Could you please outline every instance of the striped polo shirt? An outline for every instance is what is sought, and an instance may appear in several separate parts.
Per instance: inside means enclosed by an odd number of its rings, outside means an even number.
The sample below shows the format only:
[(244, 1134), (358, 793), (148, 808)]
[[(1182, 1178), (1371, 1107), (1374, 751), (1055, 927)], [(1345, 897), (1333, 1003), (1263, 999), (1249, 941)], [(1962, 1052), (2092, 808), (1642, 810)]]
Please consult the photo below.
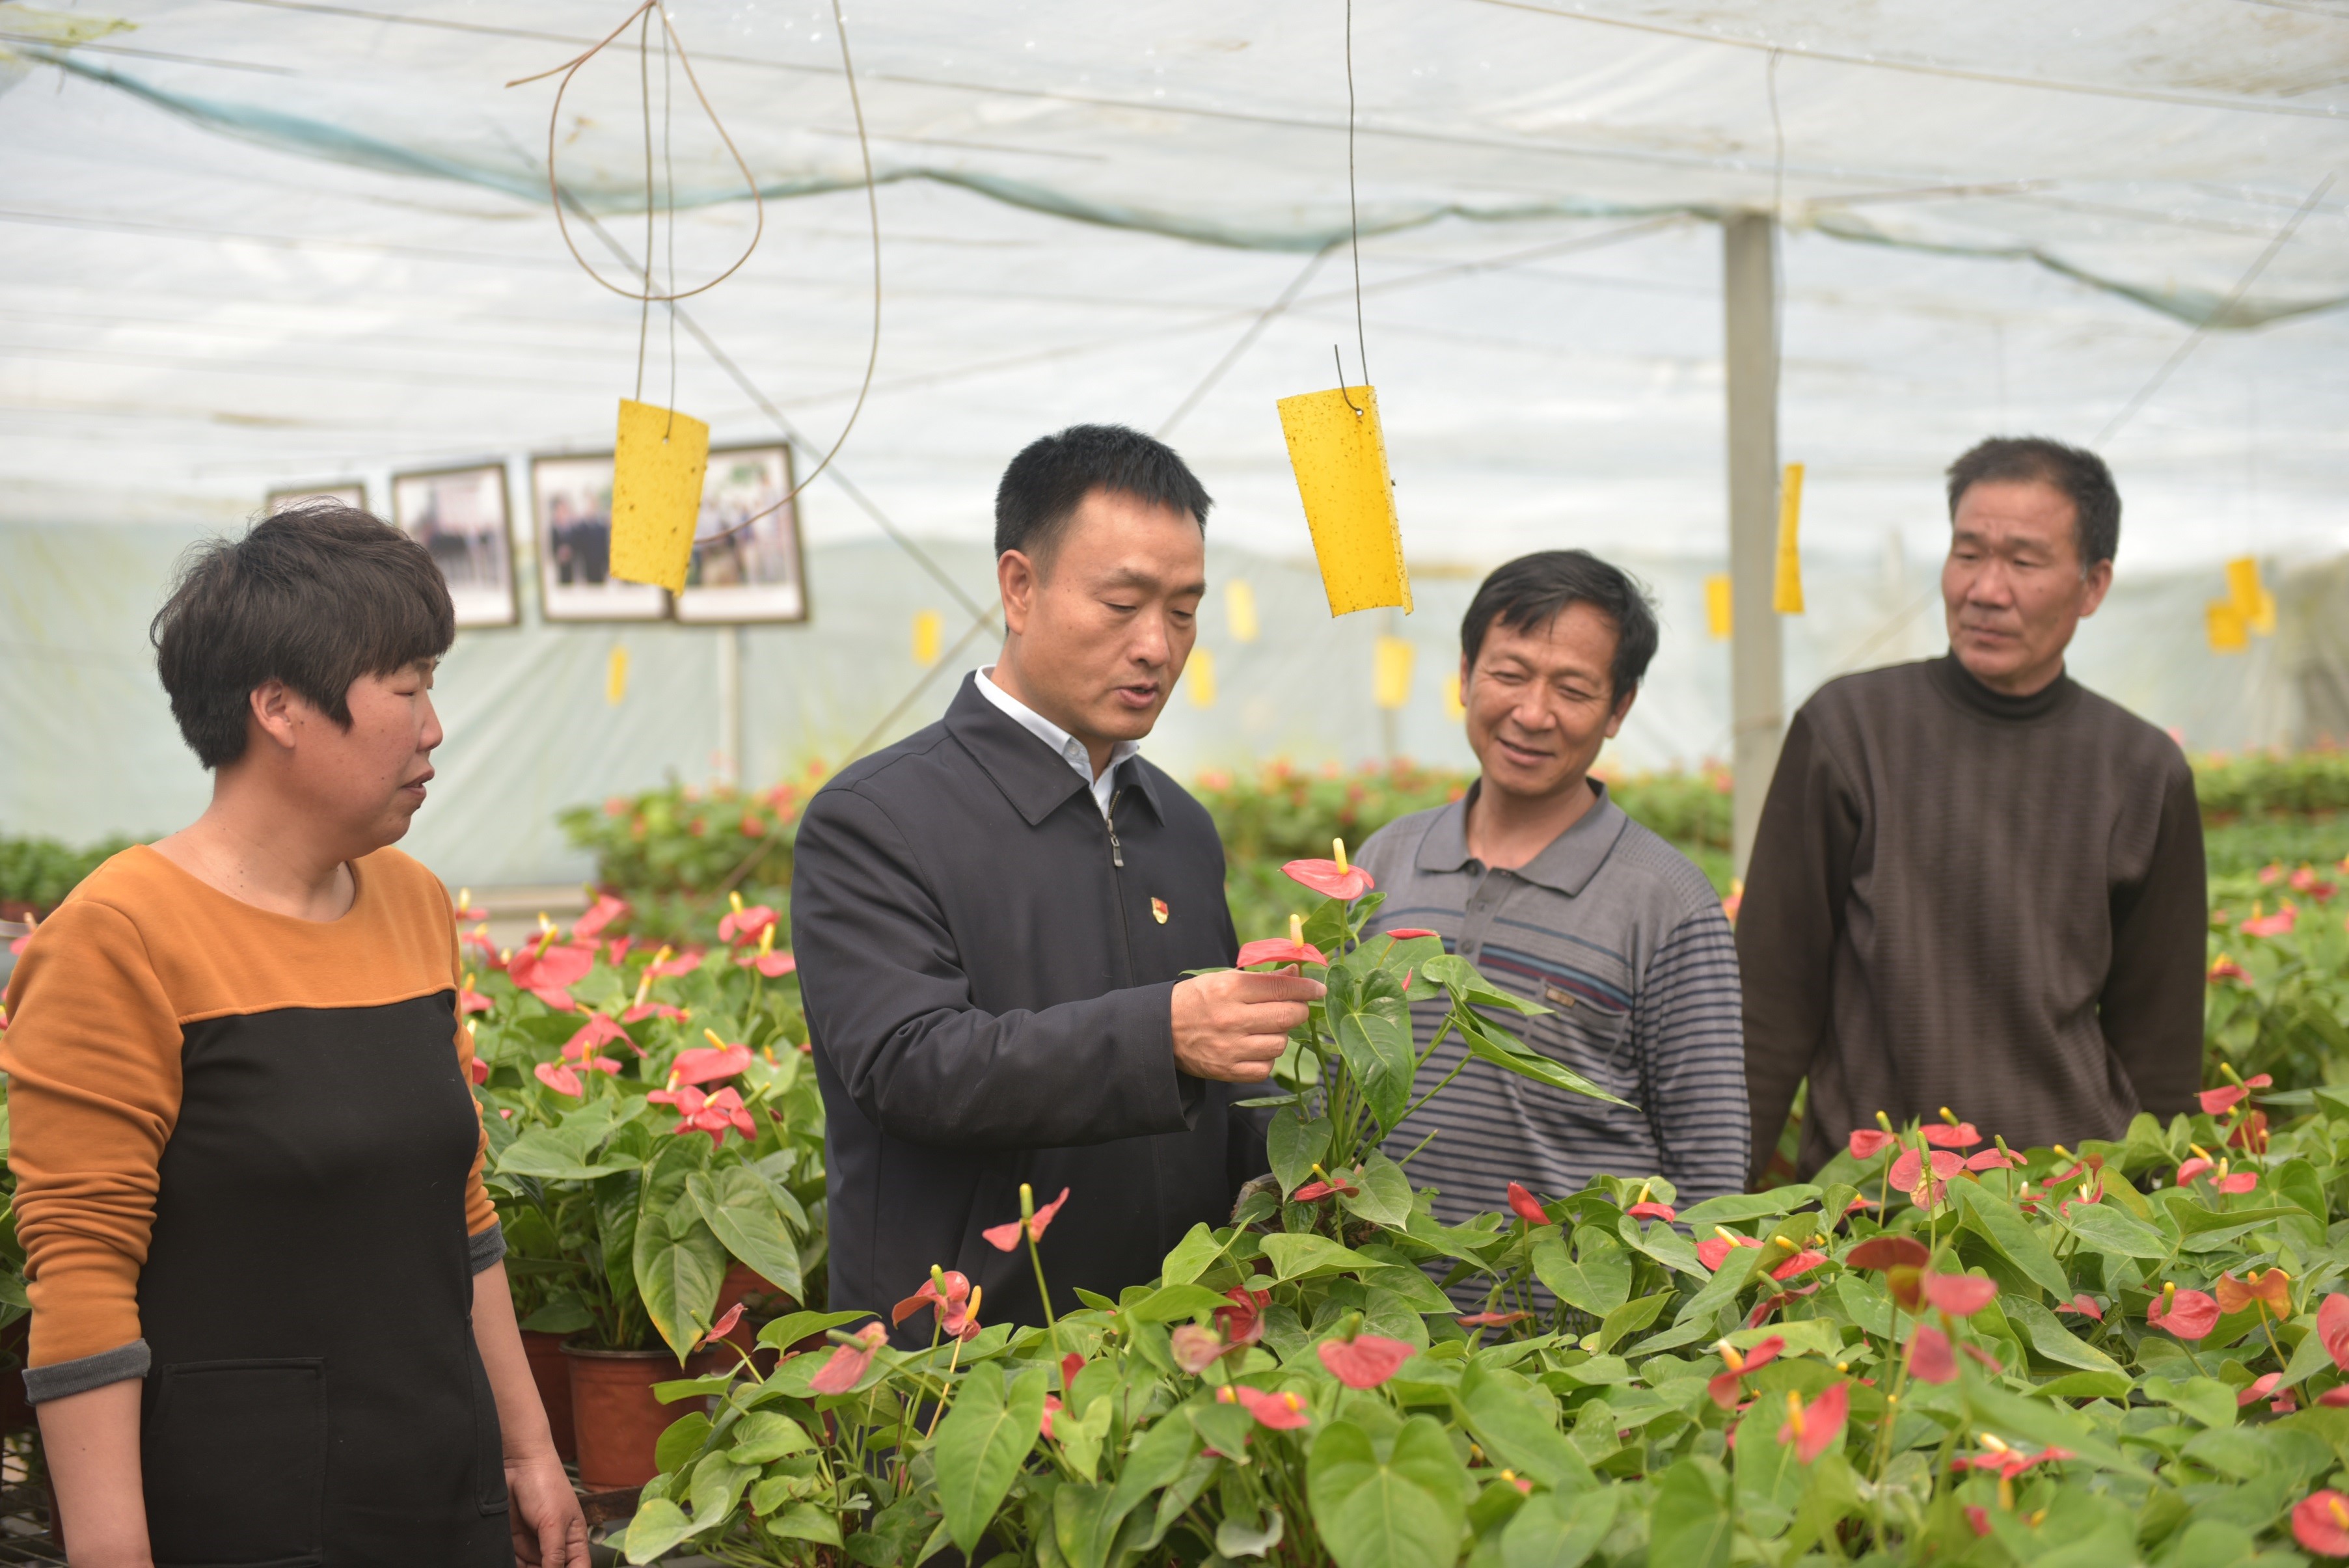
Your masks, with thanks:
[[(1464, 831), (1475, 789), (1463, 799), (1392, 821), (1363, 845), (1356, 858), (1387, 896), (1370, 929), (1429, 928), (1496, 985), (1551, 1009), (1537, 1016), (1500, 1020), (1528, 1045), (1631, 1103), (1624, 1108), (1560, 1091), (1479, 1060), (1390, 1136), (1389, 1151), (1399, 1159), (1435, 1133), (1412, 1161), (1413, 1185), (1436, 1187), (1435, 1212), (1448, 1223), (1502, 1208), (1512, 1180), (1549, 1199), (1581, 1188), (1593, 1173), (1669, 1179), (1682, 1206), (1744, 1187), (1751, 1131), (1744, 1078), (1740, 985), (1733, 935), (1717, 894), (1698, 867), (1615, 805), (1601, 782), (1593, 779), (1594, 807), (1522, 868), (1492, 869), (1470, 856)], [(1454, 1033), (1423, 1067), (1415, 1091), (1423, 1095), (1460, 1064), (1464, 1048)], [(1423, 1049), (1446, 1010), (1440, 1001), (1414, 1007), (1416, 1035)]]

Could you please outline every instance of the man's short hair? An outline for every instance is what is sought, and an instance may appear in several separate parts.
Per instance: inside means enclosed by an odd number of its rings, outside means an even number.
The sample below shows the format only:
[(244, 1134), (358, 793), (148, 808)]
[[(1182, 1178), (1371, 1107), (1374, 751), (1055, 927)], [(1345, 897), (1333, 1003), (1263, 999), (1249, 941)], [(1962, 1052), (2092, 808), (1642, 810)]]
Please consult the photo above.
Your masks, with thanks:
[(2075, 507), (2075, 541), (2083, 573), (2116, 556), (2122, 506), (2112, 474), (2102, 458), (2090, 451), (2044, 437), (1993, 437), (1981, 441), (1953, 462), (1947, 471), (1947, 500), (1953, 521), (1962, 494), (1974, 484), (1985, 482), (2038, 482), (2051, 486), (2070, 500)]
[(1088, 494), (1097, 489), (1117, 491), (1148, 503), (1186, 512), (1203, 528), (1213, 500), (1174, 449), (1149, 436), (1119, 425), (1076, 425), (1032, 442), (1006, 469), (997, 492), (995, 547), (999, 555), (1017, 549), (1045, 567), (1069, 521)]
[(182, 737), (207, 769), (231, 765), (246, 751), (250, 694), (267, 680), (277, 679), (347, 730), (351, 723), (347, 689), (364, 676), (385, 676), (446, 652), (455, 634), (453, 606), (443, 577), (424, 547), (372, 514), (338, 502), (313, 500), (257, 521), (240, 540), (215, 539), (195, 547), (182, 561), (171, 593), (150, 627), (160, 675)]
[(1516, 559), (1495, 570), (1477, 589), (1462, 624), (1462, 647), (1472, 671), (1488, 630), (1496, 622), (1523, 633), (1545, 626), (1574, 603), (1587, 603), (1609, 618), (1617, 629), (1617, 643), (1610, 668), (1610, 705), (1619, 707), (1635, 692), (1659, 645), (1660, 634), (1653, 606), (1641, 585), (1619, 569), (1580, 549), (1544, 551)]

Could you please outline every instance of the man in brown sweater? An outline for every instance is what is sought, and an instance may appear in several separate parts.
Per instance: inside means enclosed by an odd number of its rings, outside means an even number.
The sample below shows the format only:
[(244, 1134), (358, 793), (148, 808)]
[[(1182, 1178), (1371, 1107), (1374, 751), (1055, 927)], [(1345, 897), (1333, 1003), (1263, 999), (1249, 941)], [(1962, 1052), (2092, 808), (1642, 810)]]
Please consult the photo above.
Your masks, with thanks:
[(1760, 821), (1737, 930), (1755, 1175), (1770, 1159), (1801, 1080), (1811, 1082), (1798, 1164), (1813, 1172), (1883, 1110), (1898, 1124), (1946, 1108), (2016, 1148), (2118, 1136), (2137, 1111), (2184, 1111), (2200, 1081), (2207, 905), (2202, 839), (2190, 769), (2168, 736), (2064, 674), (2064, 647), (2110, 585), (2121, 505), (2108, 469), (2095, 455), (2041, 438), (1990, 438), (1948, 470), (1953, 535), (1942, 578), (1950, 654), (1832, 680), (1792, 720)]

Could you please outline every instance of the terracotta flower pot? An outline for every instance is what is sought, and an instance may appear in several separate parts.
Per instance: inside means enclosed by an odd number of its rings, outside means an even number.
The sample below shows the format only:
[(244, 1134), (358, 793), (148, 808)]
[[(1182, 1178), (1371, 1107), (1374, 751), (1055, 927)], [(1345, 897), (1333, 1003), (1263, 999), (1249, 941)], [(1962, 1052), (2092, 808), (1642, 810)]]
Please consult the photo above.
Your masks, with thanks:
[(653, 1394), (653, 1385), (717, 1370), (718, 1359), (704, 1352), (693, 1356), (682, 1370), (669, 1350), (607, 1351), (565, 1344), (562, 1351), (568, 1363), (573, 1420), (580, 1482), (591, 1491), (640, 1486), (659, 1472), (655, 1452), (661, 1433), (693, 1407), (690, 1403), (663, 1405)]
[(559, 1457), (567, 1464), (576, 1462), (578, 1457), (574, 1418), (571, 1375), (563, 1347), (564, 1335), (525, 1330), (520, 1334)]

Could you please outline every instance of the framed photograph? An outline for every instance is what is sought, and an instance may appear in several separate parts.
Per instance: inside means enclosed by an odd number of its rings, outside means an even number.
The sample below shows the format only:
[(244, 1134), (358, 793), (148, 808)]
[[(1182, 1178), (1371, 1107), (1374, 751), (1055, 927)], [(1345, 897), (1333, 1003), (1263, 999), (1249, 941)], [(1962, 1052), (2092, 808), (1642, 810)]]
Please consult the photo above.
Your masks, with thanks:
[(334, 500), (361, 510), (367, 510), (365, 486), (357, 480), (332, 485), (274, 490), (267, 492), (265, 499), (265, 513), (273, 516), (289, 508), (309, 500)]
[[(714, 450), (709, 454), (688, 585), (675, 606), (678, 620), (689, 623), (802, 622), (809, 615), (796, 500), (783, 501), (792, 489), (794, 472), (789, 447), (777, 445)], [(755, 518), (739, 532), (729, 531)]]
[(533, 523), (543, 614), (549, 621), (646, 621), (664, 619), (668, 613), (667, 591), (657, 586), (623, 582), (608, 577), (614, 463), (611, 453), (597, 456), (533, 459), (532, 469)]
[(502, 462), (395, 476), (391, 480), (394, 522), (427, 548), (447, 582), (460, 627), (513, 625), (520, 618), (513, 573), (505, 468)]

